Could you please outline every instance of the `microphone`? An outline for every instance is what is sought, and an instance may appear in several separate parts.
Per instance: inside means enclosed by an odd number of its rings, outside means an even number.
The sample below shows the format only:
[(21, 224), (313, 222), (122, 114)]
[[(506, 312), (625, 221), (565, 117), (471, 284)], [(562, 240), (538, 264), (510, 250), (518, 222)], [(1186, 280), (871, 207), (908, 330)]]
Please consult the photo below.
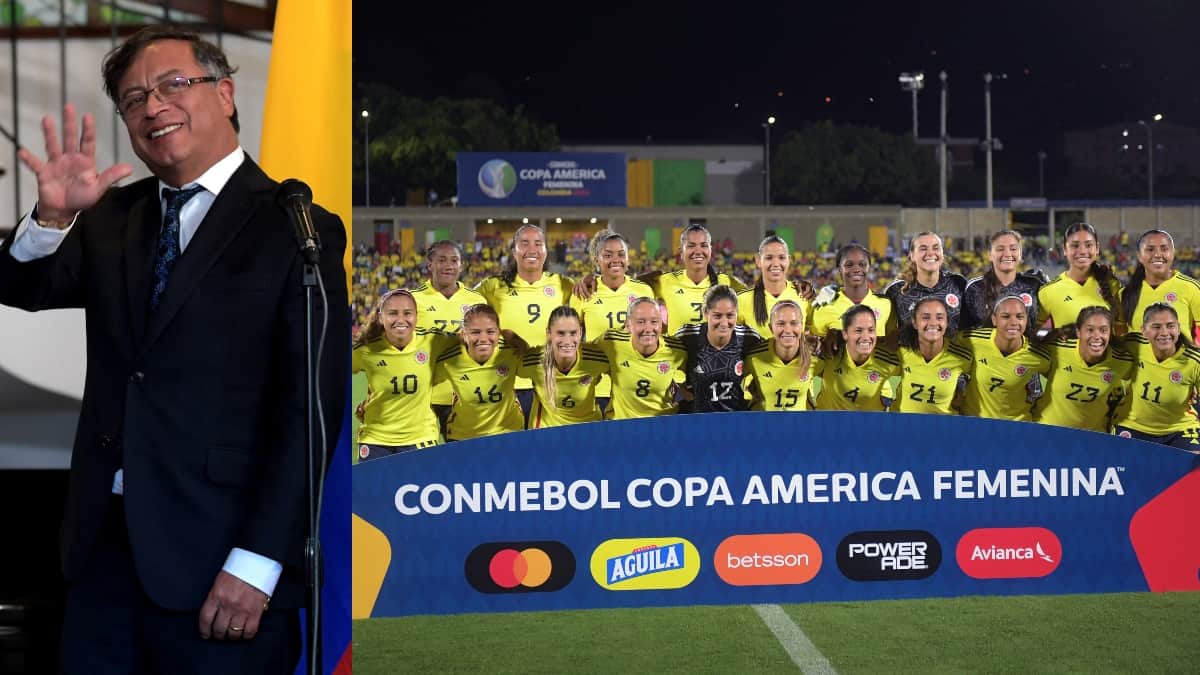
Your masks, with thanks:
[(303, 182), (296, 179), (287, 179), (280, 184), (276, 192), (276, 204), (284, 210), (293, 226), (297, 242), (306, 262), (316, 265), (319, 260), (320, 244), (311, 216), (312, 190)]

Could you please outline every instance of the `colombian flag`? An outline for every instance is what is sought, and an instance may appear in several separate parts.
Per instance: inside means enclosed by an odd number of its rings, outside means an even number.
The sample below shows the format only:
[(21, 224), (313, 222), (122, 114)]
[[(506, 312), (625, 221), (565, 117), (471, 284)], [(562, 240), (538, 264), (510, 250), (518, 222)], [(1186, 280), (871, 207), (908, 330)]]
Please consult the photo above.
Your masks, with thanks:
[[(278, 180), (294, 176), (311, 186), (315, 201), (342, 218), (350, 242), (352, 98), (351, 81), (351, 3), (340, 0), (279, 0), (276, 9), (273, 43), (269, 68), (260, 154), (263, 169)], [(327, 472), (321, 517), (321, 538), (325, 564), (322, 602), (324, 639), (322, 672), (349, 675), (351, 668), (350, 645), (350, 449), (348, 428), (351, 412), (347, 409), (337, 448)], [(351, 246), (347, 246), (345, 264), (349, 286), (351, 265)], [(330, 330), (350, 330), (351, 326), (330, 326)]]

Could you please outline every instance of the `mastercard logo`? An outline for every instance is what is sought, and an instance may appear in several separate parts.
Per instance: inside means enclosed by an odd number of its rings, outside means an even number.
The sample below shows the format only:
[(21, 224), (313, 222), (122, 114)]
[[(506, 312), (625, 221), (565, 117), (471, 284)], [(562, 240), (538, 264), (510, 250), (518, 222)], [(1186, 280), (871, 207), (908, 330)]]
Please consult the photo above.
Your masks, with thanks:
[(576, 569), (576, 558), (564, 544), (554, 541), (532, 541), (528, 542), (496, 542), (479, 545), (465, 559), (464, 570), (467, 582), (477, 591), (490, 594), (544, 592), (554, 592), (562, 589), (573, 580)]

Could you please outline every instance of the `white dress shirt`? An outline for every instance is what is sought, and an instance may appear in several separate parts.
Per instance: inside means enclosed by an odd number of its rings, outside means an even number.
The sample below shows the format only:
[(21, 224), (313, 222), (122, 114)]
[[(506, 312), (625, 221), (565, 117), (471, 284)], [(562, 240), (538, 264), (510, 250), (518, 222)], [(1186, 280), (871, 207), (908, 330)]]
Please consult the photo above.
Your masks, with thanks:
[[(195, 181), (181, 186), (170, 186), (159, 180), (160, 212), (165, 212), (165, 201), (161, 198), (163, 188), (182, 189), (198, 185), (205, 188), (186, 202), (180, 213), (180, 251), (185, 250), (220, 192), (244, 160), (245, 154), (240, 146), (212, 166)], [(39, 226), (33, 216), (36, 211), (36, 205), (34, 211), (24, 217), (19, 224), (10, 251), (11, 256), (20, 262), (27, 262), (51, 255), (56, 252), (74, 224), (62, 230)], [(268, 595), (272, 595), (282, 571), (282, 565), (277, 561), (244, 549), (234, 547), (223, 565), (224, 571), (252, 585)], [(114, 476), (112, 491), (115, 495), (124, 493), (123, 469), (118, 469)]]

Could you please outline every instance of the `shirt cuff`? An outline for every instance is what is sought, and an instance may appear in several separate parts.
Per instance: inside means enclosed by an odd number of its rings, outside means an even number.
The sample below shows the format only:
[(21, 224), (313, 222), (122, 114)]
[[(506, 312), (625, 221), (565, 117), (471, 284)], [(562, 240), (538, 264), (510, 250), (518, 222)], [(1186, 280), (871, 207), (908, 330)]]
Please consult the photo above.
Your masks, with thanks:
[(71, 225), (62, 230), (54, 228), (46, 228), (38, 225), (35, 219), (36, 208), (26, 215), (18, 225), (11, 245), (9, 249), (11, 256), (19, 262), (28, 262), (50, 256), (56, 252), (74, 224), (77, 217), (72, 219)]
[(233, 548), (223, 565), (222, 570), (253, 586), (264, 593), (269, 597), (273, 594), (283, 568), (281, 564), (271, 559), (241, 548)]

